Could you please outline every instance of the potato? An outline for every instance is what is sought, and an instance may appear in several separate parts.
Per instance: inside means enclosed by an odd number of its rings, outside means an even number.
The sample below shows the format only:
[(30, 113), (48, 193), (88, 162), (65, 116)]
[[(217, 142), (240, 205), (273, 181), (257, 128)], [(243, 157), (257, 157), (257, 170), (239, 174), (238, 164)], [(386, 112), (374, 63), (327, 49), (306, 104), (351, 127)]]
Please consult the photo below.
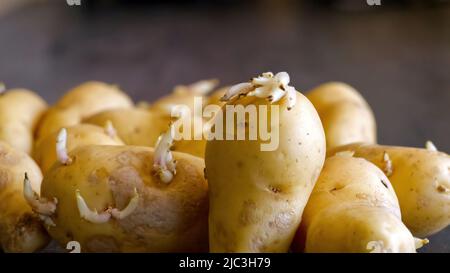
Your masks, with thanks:
[(298, 251), (304, 248), (304, 252), (354, 252), (358, 253), (371, 252), (415, 252), (415, 240), (411, 233), (401, 221), (401, 214), (396, 195), (388, 179), (381, 170), (371, 163), (363, 159), (353, 158), (351, 154), (340, 154), (327, 159), (321, 174), (305, 209), (298, 235), (295, 240), (293, 248)]
[(10, 145), (15, 149), (30, 154), (33, 146), (33, 139), (34, 131), (41, 116), (47, 108), (46, 102), (32, 91), (24, 89), (12, 89), (0, 95), (0, 140), (4, 141)]
[(131, 108), (129, 109), (119, 109), (103, 111), (84, 120), (85, 123), (96, 124), (94, 125), (102, 126), (110, 120), (118, 135), (127, 145), (145, 146), (154, 147), (155, 144), (158, 138), (167, 128), (171, 120), (167, 116), (151, 111), (135, 108)]
[(183, 153), (174, 153), (170, 158), (176, 160), (176, 173), (168, 180), (159, 177), (160, 172), (155, 168), (166, 156), (156, 157), (155, 149), (147, 147), (91, 145), (76, 148), (68, 155), (73, 159), (68, 165), (56, 164), (46, 173), (41, 190), (41, 198), (58, 199), (56, 212), (50, 216), (48, 230), (51, 236), (63, 246), (74, 240), (80, 243), (82, 252), (184, 252), (208, 250), (207, 224), (208, 203), (207, 183), (203, 176), (204, 164), (203, 160)]
[(354, 151), (356, 157), (361, 157), (370, 161), (386, 172), (393, 186), (398, 197), (404, 222), (414, 235), (420, 237), (424, 237), (429, 236), (447, 227), (450, 223), (450, 159), (449, 155), (445, 153), (424, 149), (364, 144), (353, 144), (340, 147), (329, 151), (330, 156), (340, 151)]
[(176, 86), (172, 93), (157, 100), (150, 105), (150, 109), (154, 110), (154, 111), (163, 113), (167, 115), (171, 114), (173, 107), (180, 105), (184, 105), (190, 108), (192, 114), (194, 114), (194, 98), (202, 98), (202, 106), (207, 102), (203, 98), (218, 85), (218, 81), (214, 79), (209, 80), (204, 80), (196, 82), (186, 86), (184, 85)]
[[(109, 135), (106, 128), (88, 124), (79, 124), (74, 126), (66, 128), (67, 140), (67, 149), (69, 152), (78, 147), (88, 145), (124, 145), (121, 139), (114, 135)], [(56, 145), (58, 136), (61, 132), (55, 132), (37, 143), (33, 156), (36, 162), (40, 167), (44, 175), (57, 160), (57, 156)]]
[(1, 249), (6, 252), (33, 252), (46, 246), (49, 241), (49, 238), (37, 215), (34, 214), (24, 198), (23, 193), (23, 181), (25, 172), (33, 180), (32, 188), (39, 193), (42, 176), (40, 169), (28, 155), (21, 151), (16, 150), (4, 142), (0, 141), (0, 237), (0, 243)]
[[(278, 146), (262, 151), (261, 143), (267, 143), (259, 136), (254, 141), (248, 137), (244, 140), (225, 140), (213, 139), (207, 141), (205, 160), (207, 177), (210, 189), (209, 234), (210, 240), (210, 251), (215, 252), (287, 252), (300, 221), (304, 207), (322, 167), (325, 156), (325, 135), (318, 114), (308, 99), (288, 85), (290, 77), (284, 71), (274, 76), (272, 73), (265, 73), (261, 76), (253, 79), (251, 83), (242, 83), (231, 88), (224, 97), (230, 101), (224, 107), (236, 105), (254, 105), (261, 116), (262, 106), (267, 106), (270, 121), (275, 114), (271, 104), (279, 107), (279, 125), (275, 122), (270, 124), (272, 132), (279, 130)], [(222, 118), (225, 125), (227, 121), (226, 108), (216, 115), (216, 119)], [(249, 117), (246, 114), (245, 129), (250, 130)]]
[(338, 82), (331, 82), (319, 86), (307, 93), (307, 97), (312, 103), (317, 110), (321, 119), (325, 131), (327, 146), (328, 149), (339, 146), (356, 142), (376, 143), (376, 124), (374, 116), (370, 107), (361, 95), (353, 88), (346, 84)]
[(74, 88), (64, 95), (45, 115), (39, 125), (37, 133), (37, 139), (40, 140), (51, 134), (60, 130), (61, 128), (75, 125), (79, 123), (85, 118), (105, 110), (117, 108), (130, 108), (133, 104), (129, 97), (115, 86), (106, 84), (101, 82), (87, 82)]
[[(152, 110), (147, 110), (135, 108), (131, 108), (129, 109), (120, 109), (110, 110), (99, 113), (84, 120), (84, 122), (101, 126), (108, 121), (110, 121), (121, 139), (128, 145), (132, 145), (154, 147), (159, 135), (165, 131), (166, 131), (169, 124), (175, 120), (169, 116), (160, 112)], [(191, 139), (183, 139), (175, 142), (172, 150), (191, 154), (203, 158), (206, 144), (206, 140), (202, 137), (201, 139), (197, 140), (194, 139), (194, 134), (193, 125), (191, 125)]]

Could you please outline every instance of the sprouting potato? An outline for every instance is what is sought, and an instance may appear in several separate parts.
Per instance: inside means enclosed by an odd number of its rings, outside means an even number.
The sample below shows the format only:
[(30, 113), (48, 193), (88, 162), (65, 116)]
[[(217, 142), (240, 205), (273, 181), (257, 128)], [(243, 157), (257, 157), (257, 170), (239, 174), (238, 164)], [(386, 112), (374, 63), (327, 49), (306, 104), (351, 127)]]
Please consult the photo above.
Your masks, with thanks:
[(158, 138), (167, 128), (171, 120), (164, 115), (148, 110), (133, 108), (128, 109), (118, 109), (103, 111), (84, 120), (84, 122), (101, 126), (107, 122), (110, 121), (116, 130), (119, 137), (128, 145), (144, 146), (153, 147), (155, 144)]
[[(205, 160), (207, 177), (210, 190), (209, 231), (211, 252), (286, 252), (299, 225), (304, 207), (318, 177), (325, 158), (325, 135), (318, 114), (309, 100), (289, 85), (289, 74), (282, 72), (277, 74), (265, 73), (248, 83), (239, 84), (230, 88), (223, 98), (229, 102), (221, 109), (224, 113), (226, 106), (243, 105), (254, 105), (262, 116), (262, 106), (267, 106), (268, 120), (273, 121), (272, 117), (276, 115), (274, 105), (279, 107), (279, 122), (270, 123), (271, 132), (279, 130), (278, 147), (262, 150), (262, 145), (267, 142), (259, 137), (254, 140), (225, 140), (213, 139), (207, 141)], [(223, 118), (223, 124), (227, 124), (227, 115), (218, 113), (215, 120)], [(246, 131), (251, 127), (248, 116), (244, 123)]]
[(345, 152), (327, 159), (321, 174), (305, 209), (298, 235), (294, 241), (293, 247), (295, 251), (316, 252), (415, 252), (417, 248), (425, 244), (428, 240), (415, 239), (411, 233), (402, 222), (400, 210), (397, 198), (391, 184), (382, 171), (370, 162), (360, 158), (353, 158), (351, 152)]
[(207, 222), (208, 210), (208, 186), (203, 174), (204, 164), (202, 159), (183, 153), (173, 153), (169, 150), (172, 143), (172, 130), (168, 130), (159, 140), (155, 149), (148, 147), (126, 146), (90, 145), (76, 148), (69, 153), (63, 149), (67, 159), (53, 165), (44, 178), (41, 189), (41, 195), (38, 200), (58, 200), (55, 213), (42, 211), (48, 231), (54, 240), (64, 246), (71, 241), (80, 242), (81, 252), (187, 252), (208, 250)]
[(364, 144), (358, 143), (342, 146), (334, 149), (328, 152), (330, 156), (341, 151), (350, 151), (354, 152), (356, 157), (361, 157), (367, 159), (384, 171), (391, 181), (397, 195), (402, 213), (402, 220), (415, 236), (422, 237), (429, 236), (447, 227), (450, 223), (450, 156), (446, 153), (437, 151), (435, 147), (429, 142), (428, 149)]
[(121, 139), (116, 135), (114, 127), (110, 127), (111, 123), (106, 122), (103, 128), (99, 126), (88, 124), (80, 124), (66, 128), (62, 131), (56, 132), (51, 134), (37, 143), (34, 152), (34, 158), (44, 174), (45, 174), (58, 159), (57, 150), (55, 146), (62, 133), (67, 135), (65, 137), (67, 140), (67, 149), (69, 152), (78, 147), (88, 145), (124, 145)]
[(45, 101), (32, 91), (24, 89), (11, 89), (11, 90), (0, 92), (0, 139), (10, 145), (15, 149), (22, 151), (28, 154), (32, 153), (34, 131), (40, 118), (47, 108), (47, 105)]
[(24, 198), (23, 191), (23, 183), (25, 172), (33, 182), (31, 186), (38, 194), (42, 178), (41, 171), (34, 161), (25, 153), (14, 149), (4, 142), (0, 141), (0, 239), (0, 248), (6, 252), (34, 252), (46, 246), (49, 241), (49, 237), (38, 216), (34, 214)]
[(58, 131), (62, 128), (72, 126), (80, 123), (85, 118), (105, 110), (119, 108), (129, 108), (133, 106), (133, 103), (130, 98), (117, 87), (100, 82), (86, 82), (76, 87), (68, 92), (53, 106), (46, 113), (38, 126), (37, 135), (37, 141), (39, 141), (51, 134)]
[(307, 97), (312, 103), (317, 110), (321, 119), (325, 131), (327, 146), (328, 149), (339, 146), (356, 142), (376, 143), (376, 124), (374, 116), (370, 107), (361, 95), (352, 87), (346, 84), (338, 82), (331, 82), (319, 86), (307, 93)]

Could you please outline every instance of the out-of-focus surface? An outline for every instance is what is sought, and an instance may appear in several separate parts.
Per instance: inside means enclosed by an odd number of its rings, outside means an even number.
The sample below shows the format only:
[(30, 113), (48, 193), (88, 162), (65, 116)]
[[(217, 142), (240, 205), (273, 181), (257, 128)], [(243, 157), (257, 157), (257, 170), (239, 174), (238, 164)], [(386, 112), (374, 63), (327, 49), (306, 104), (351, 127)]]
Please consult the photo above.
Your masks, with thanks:
[[(268, 71), (289, 71), (294, 86), (304, 92), (323, 82), (339, 80), (351, 84), (362, 93), (374, 110), (377, 120), (380, 143), (387, 144), (423, 147), (426, 140), (431, 139), (440, 150), (450, 153), (450, 5), (425, 6), (421, 5), (401, 6), (369, 6), (362, 0), (360, 6), (351, 5), (341, 8), (321, 7), (287, 1), (249, 1), (245, 4), (234, 1), (221, 1), (216, 6), (202, 1), (180, 5), (161, 3), (129, 6), (99, 4), (90, 8), (67, 5), (65, 0), (25, 5), (0, 17), (0, 79), (10, 87), (27, 87), (37, 91), (50, 102), (54, 102), (67, 89), (84, 81), (94, 79), (118, 84), (137, 101), (154, 99), (170, 91), (174, 85), (214, 77), (219, 78), (223, 85), (244, 81), (258, 73)], [(425, 252), (450, 252), (450, 228), (430, 238), (431, 243), (422, 250)]]

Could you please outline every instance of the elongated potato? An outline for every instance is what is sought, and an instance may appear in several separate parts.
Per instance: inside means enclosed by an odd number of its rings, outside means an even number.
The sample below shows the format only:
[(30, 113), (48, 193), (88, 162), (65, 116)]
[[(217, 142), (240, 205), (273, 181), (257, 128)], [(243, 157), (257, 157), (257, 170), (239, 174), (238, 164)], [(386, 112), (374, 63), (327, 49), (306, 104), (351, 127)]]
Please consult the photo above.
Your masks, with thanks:
[(159, 178), (159, 172), (154, 169), (154, 164), (160, 164), (162, 159), (155, 159), (155, 150), (149, 147), (92, 145), (75, 148), (69, 155), (72, 160), (67, 164), (55, 164), (47, 173), (42, 184), (41, 197), (50, 200), (57, 197), (56, 213), (49, 215), (47, 222), (53, 223), (47, 226), (50, 235), (63, 246), (74, 240), (80, 243), (82, 252), (173, 252), (208, 251), (207, 223), (208, 207), (207, 183), (203, 176), (204, 165), (203, 160), (183, 153), (173, 153), (173, 158), (176, 162), (176, 172), (170, 180)]
[(41, 171), (34, 161), (25, 153), (14, 149), (5, 143), (0, 141), (0, 240), (0, 245), (4, 252), (33, 252), (46, 246), (49, 241), (49, 238), (37, 215), (34, 214), (24, 198), (23, 191), (23, 183), (25, 172), (33, 181), (32, 188), (39, 193), (42, 177)]
[[(109, 129), (89, 124), (79, 124), (77, 125), (66, 128), (66, 133), (67, 149), (69, 152), (78, 147), (89, 145), (124, 145), (121, 139), (114, 135), (114, 131), (111, 136), (107, 130)], [(44, 175), (57, 160), (57, 156), (56, 145), (60, 132), (56, 132), (51, 134), (37, 143), (34, 152), (34, 158), (36, 162), (40, 167)]]
[(55, 132), (59, 131), (61, 128), (75, 125), (79, 123), (85, 118), (105, 110), (117, 108), (130, 108), (134, 104), (128, 96), (115, 86), (106, 84), (101, 82), (95, 82), (93, 81), (84, 83), (74, 88), (65, 94), (45, 115), (39, 125), (37, 133), (37, 137), (38, 141)]
[(0, 94), (0, 140), (4, 141), (10, 145), (15, 149), (30, 154), (33, 146), (33, 136), (38, 122), (47, 107), (47, 105), (45, 101), (32, 91), (24, 89), (13, 89)]
[[(246, 83), (233, 86), (225, 96), (229, 101), (216, 116), (216, 120), (222, 119), (224, 125), (231, 121), (224, 112), (227, 106), (254, 106), (259, 115), (263, 115), (263, 109), (267, 106), (268, 118), (261, 125), (269, 120), (271, 132), (280, 131), (271, 140), (279, 143), (270, 149), (265, 148), (263, 152), (261, 144), (269, 144), (259, 136), (253, 141), (248, 137), (244, 140), (226, 140), (212, 139), (207, 142), (205, 160), (207, 177), (210, 189), (209, 233), (210, 239), (210, 251), (215, 252), (287, 252), (300, 221), (304, 207), (322, 167), (325, 156), (325, 135), (318, 115), (309, 100), (289, 85), (289, 76), (284, 71), (275, 75), (266, 72), (261, 76), (253, 79), (251, 83)], [(238, 128), (242, 126), (247, 131), (255, 125), (249, 123), (249, 114), (246, 119), (235, 124), (234, 138)], [(272, 119), (278, 111), (279, 119)], [(224, 129), (224, 136), (232, 134)]]
[(330, 156), (340, 151), (354, 151), (356, 157), (361, 157), (367, 159), (380, 168), (385, 171), (391, 181), (399, 200), (403, 221), (415, 236), (424, 237), (431, 235), (447, 227), (450, 223), (450, 155), (441, 152), (424, 149), (402, 147), (388, 146), (364, 144), (353, 144), (339, 147), (328, 152)]
[(356, 142), (376, 143), (376, 124), (374, 116), (370, 107), (361, 95), (353, 88), (347, 84), (336, 82), (331, 82), (319, 86), (307, 93), (307, 97), (312, 103), (317, 110), (321, 119), (325, 132), (328, 149), (339, 146)]
[(415, 252), (415, 245), (416, 241), (410, 232), (402, 222), (397, 197), (388, 179), (381, 170), (371, 163), (363, 159), (355, 158), (351, 155), (337, 155), (327, 159), (321, 174), (305, 209), (298, 235), (294, 241), (294, 249), (309, 252), (355, 252), (359, 253), (370, 252)]

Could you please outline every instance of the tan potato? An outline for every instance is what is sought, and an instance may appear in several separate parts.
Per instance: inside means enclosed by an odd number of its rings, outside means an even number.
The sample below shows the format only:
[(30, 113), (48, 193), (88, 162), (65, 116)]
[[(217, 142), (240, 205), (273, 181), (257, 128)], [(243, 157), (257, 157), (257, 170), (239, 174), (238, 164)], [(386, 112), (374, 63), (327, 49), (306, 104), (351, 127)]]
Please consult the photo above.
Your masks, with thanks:
[(183, 153), (173, 153), (173, 157), (176, 161), (176, 172), (170, 181), (158, 177), (159, 172), (154, 169), (156, 164), (161, 163), (160, 159), (154, 159), (155, 153), (154, 148), (131, 146), (106, 146), (92, 145), (75, 148), (69, 155), (72, 160), (67, 165), (55, 164), (47, 173), (42, 184), (41, 196), (50, 200), (54, 198), (58, 200), (56, 212), (50, 216), (48, 222), (54, 222), (47, 227), (50, 235), (63, 246), (74, 240), (80, 243), (82, 252), (184, 252), (208, 250), (207, 226), (208, 200), (207, 183), (203, 176), (204, 165), (203, 160)]
[(24, 89), (12, 89), (3, 94), (0, 94), (0, 140), (4, 141), (10, 145), (15, 149), (30, 154), (33, 146), (33, 136), (38, 122), (47, 107), (47, 105), (45, 101), (32, 91)]
[(75, 125), (79, 123), (85, 118), (105, 110), (119, 108), (129, 108), (133, 106), (133, 103), (129, 97), (115, 86), (99, 82), (86, 82), (76, 87), (65, 94), (45, 115), (39, 125), (37, 133), (37, 137), (38, 141), (55, 132), (59, 131), (61, 128)]
[(128, 145), (145, 146), (154, 147), (158, 138), (167, 128), (171, 120), (166, 116), (152, 111), (135, 108), (131, 108), (129, 109), (119, 109), (103, 111), (84, 120), (84, 122), (101, 126), (110, 121), (117, 132), (118, 136)]
[(217, 86), (218, 81), (214, 79), (209, 80), (204, 80), (196, 82), (186, 86), (184, 85), (176, 86), (172, 93), (157, 100), (151, 104), (149, 108), (156, 112), (159, 112), (170, 116), (173, 108), (178, 105), (182, 105), (186, 106), (190, 109), (192, 116), (195, 113), (194, 108), (194, 102), (195, 98), (202, 98), (202, 107), (206, 102), (205, 96)]
[[(416, 246), (416, 241), (410, 232), (402, 222), (397, 198), (388, 179), (381, 170), (366, 160), (352, 157), (351, 153), (337, 155), (327, 159), (321, 174), (305, 209), (298, 235), (294, 241), (293, 247), (296, 251), (315, 252), (354, 252), (358, 253), (371, 252), (415, 252)], [(418, 240), (419, 245), (423, 242)]]
[(337, 82), (331, 82), (319, 86), (307, 93), (307, 97), (312, 103), (317, 110), (321, 119), (325, 132), (328, 149), (339, 146), (356, 142), (376, 143), (376, 124), (374, 116), (370, 107), (361, 95), (352, 87), (346, 84)]
[[(108, 134), (107, 129), (98, 126), (87, 124), (78, 124), (78, 125), (67, 127), (67, 149), (69, 152), (76, 148), (81, 146), (92, 145), (124, 145), (121, 139), (116, 136)], [(44, 174), (48, 171), (53, 164), (57, 161), (56, 143), (60, 132), (54, 132), (37, 143), (34, 153), (34, 158)]]
[(356, 157), (361, 157), (370, 161), (386, 172), (394, 188), (399, 200), (403, 221), (415, 236), (422, 237), (429, 236), (447, 227), (450, 223), (450, 156), (442, 152), (424, 149), (364, 144), (355, 144), (339, 147), (328, 152), (330, 156), (340, 151), (354, 151)]
[[(272, 109), (271, 104), (279, 107), (279, 125), (275, 122), (270, 124), (272, 131), (279, 130), (278, 145), (272, 149), (262, 150), (262, 143), (267, 143), (259, 137), (255, 140), (222, 140), (215, 139), (207, 141), (205, 158), (207, 177), (210, 188), (209, 232), (210, 240), (210, 251), (215, 252), (286, 252), (298, 227), (304, 207), (322, 167), (325, 156), (325, 137), (319, 117), (309, 100), (289, 85), (289, 76), (285, 73), (272, 74), (266, 73), (249, 83), (240, 84), (231, 88), (224, 98), (229, 100), (226, 106), (237, 105), (253, 105), (262, 116), (262, 106), (268, 106), (268, 119), (272, 121), (272, 116), (276, 115), (276, 108)], [(250, 130), (249, 115), (242, 123), (246, 130)], [(219, 112), (216, 117), (227, 123), (227, 115)], [(263, 91), (263, 95), (252, 96), (253, 92)], [(265, 82), (259, 90), (256, 82)], [(284, 95), (276, 101), (275, 94)], [(232, 134), (224, 131), (224, 135)]]
[(24, 198), (23, 191), (23, 183), (25, 172), (33, 181), (32, 188), (39, 193), (42, 177), (41, 171), (34, 161), (25, 153), (14, 149), (5, 143), (0, 141), (0, 238), (0, 245), (2, 250), (6, 252), (34, 252), (46, 246), (49, 241), (49, 238), (37, 215), (34, 214)]

